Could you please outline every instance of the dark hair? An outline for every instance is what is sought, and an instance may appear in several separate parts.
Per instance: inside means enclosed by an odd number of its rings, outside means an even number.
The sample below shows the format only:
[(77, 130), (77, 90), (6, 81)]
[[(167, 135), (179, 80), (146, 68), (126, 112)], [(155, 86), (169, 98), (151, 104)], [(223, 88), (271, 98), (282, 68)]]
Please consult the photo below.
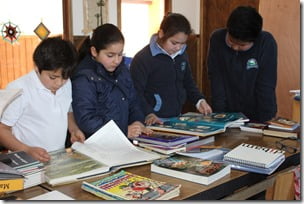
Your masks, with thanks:
[(62, 78), (67, 79), (71, 76), (76, 64), (77, 57), (77, 53), (76, 49), (73, 44), (69, 41), (61, 39), (61, 37), (50, 37), (42, 40), (36, 48), (33, 55), (33, 60), (39, 71), (39, 73), (44, 70), (53, 70), (62, 69)]
[(233, 10), (228, 19), (227, 24), (227, 29), (229, 34), (234, 38), (241, 41), (246, 42), (253, 42), (257, 38), (260, 33), (262, 29), (263, 20), (261, 16), (256, 10), (255, 8), (248, 6), (240, 6)]
[(192, 33), (191, 26), (189, 22), (186, 18), (186, 17), (180, 14), (176, 13), (171, 13), (164, 17), (164, 18), (161, 23), (160, 28), (163, 32), (164, 33), (164, 37), (160, 40), (164, 41), (176, 34), (180, 32), (182, 32), (186, 34), (186, 35), (190, 35)]
[(90, 54), (90, 48), (91, 46), (95, 47), (96, 51), (98, 52), (101, 50), (106, 49), (108, 45), (115, 43), (120, 42), (124, 43), (124, 38), (122, 33), (119, 29), (119, 28), (112, 24), (106, 23), (94, 29), (93, 34), (91, 40), (89, 37), (84, 41), (79, 50), (79, 55), (78, 62), (80, 62), (89, 52)]

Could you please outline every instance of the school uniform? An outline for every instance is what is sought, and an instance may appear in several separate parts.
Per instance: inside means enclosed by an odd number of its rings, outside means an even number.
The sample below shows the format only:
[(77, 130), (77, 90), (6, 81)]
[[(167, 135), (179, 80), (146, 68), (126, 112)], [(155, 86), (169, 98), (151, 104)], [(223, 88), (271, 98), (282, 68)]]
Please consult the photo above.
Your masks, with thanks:
[(158, 117), (165, 118), (177, 116), (181, 114), (182, 108), (188, 98), (193, 104), (197, 104), (199, 100), (205, 98), (199, 91), (193, 79), (187, 53), (185, 52), (186, 46), (185, 46), (177, 53), (173, 56), (168, 55), (156, 42), (157, 36), (153, 35), (149, 44), (136, 54), (131, 63), (130, 70), (135, 87), (141, 99), (141, 103), (144, 110), (145, 116), (151, 113), (155, 113)]
[(208, 72), (211, 84), (212, 107), (214, 112), (219, 112), (223, 111), (228, 112), (243, 112), (250, 120), (263, 122), (269, 120), (274, 117), (277, 111), (276, 96), (275, 91), (277, 79), (277, 46), (274, 38), (269, 32), (263, 31), (261, 32), (251, 48), (245, 51), (236, 51), (229, 47), (225, 40), (227, 32), (227, 29), (217, 29), (212, 35), (210, 41), (208, 61)]
[(128, 69), (123, 62), (119, 65), (113, 73), (107, 72), (103, 65), (93, 59), (91, 55), (87, 55), (78, 66), (76, 74), (72, 78), (72, 88), (73, 92), (72, 94), (73, 100), (72, 105), (76, 121), (79, 127), (85, 134), (87, 138), (94, 133), (110, 120), (114, 120), (120, 129), (127, 135), (128, 127), (131, 124), (136, 121), (144, 122), (144, 116), (140, 106), (134, 86)]
[(22, 89), (22, 95), (16, 98), (4, 111), (1, 119), (1, 123), (12, 127), (12, 132), (15, 137), (22, 142), (30, 146), (40, 147), (45, 149), (48, 151), (52, 151), (64, 148), (68, 125), (68, 113), (70, 109), (72, 100), (71, 89), (71, 83), (69, 79), (61, 88), (57, 90), (55, 95), (42, 84), (35, 71), (33, 71), (12, 82), (7, 85), (7, 89)]

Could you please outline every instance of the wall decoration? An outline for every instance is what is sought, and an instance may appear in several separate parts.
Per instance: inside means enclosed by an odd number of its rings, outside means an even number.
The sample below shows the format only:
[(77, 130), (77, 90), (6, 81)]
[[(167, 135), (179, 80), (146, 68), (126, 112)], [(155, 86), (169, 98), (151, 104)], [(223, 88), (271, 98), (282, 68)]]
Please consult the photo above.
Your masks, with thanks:
[(42, 40), (48, 37), (50, 33), (50, 32), (46, 26), (41, 22), (34, 30), (34, 33)]
[(104, 23), (108, 22), (108, 0), (83, 0), (83, 11), (84, 21), (83, 25), (84, 25), (82, 32), (85, 34), (91, 33), (93, 29), (94, 29), (100, 25), (104, 24)]
[(15, 43), (18, 39), (21, 33), (21, 32), (18, 25), (14, 24), (13, 23), (9, 21), (9, 22), (3, 24), (1, 31), (2, 35), (2, 39), (4, 39), (6, 41), (11, 43), (11, 44)]

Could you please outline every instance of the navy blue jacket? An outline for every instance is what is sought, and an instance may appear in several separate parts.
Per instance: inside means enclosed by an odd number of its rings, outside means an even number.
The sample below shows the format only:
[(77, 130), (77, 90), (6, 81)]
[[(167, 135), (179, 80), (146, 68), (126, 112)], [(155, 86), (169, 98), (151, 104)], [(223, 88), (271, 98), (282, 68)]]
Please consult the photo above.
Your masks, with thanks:
[(72, 98), (73, 96), (72, 106), (76, 121), (81, 130), (85, 133), (86, 137), (90, 136), (110, 120), (113, 120), (127, 136), (128, 125), (136, 121), (144, 122), (144, 116), (139, 104), (136, 92), (128, 69), (123, 62), (118, 66), (114, 73), (107, 72), (103, 66), (103, 65), (93, 59), (88, 54), (77, 67), (75, 75), (72, 78)]
[(151, 46), (158, 46), (151, 43), (136, 54), (132, 61), (130, 69), (133, 81), (138, 94), (140, 96), (145, 115), (152, 113), (154, 113), (159, 117), (163, 118), (174, 117), (180, 115), (184, 104), (187, 99), (195, 105), (199, 100), (205, 98), (199, 91), (193, 79), (188, 57), (184, 51), (178, 55), (173, 59), (168, 55), (160, 52), (153, 55), (151, 51)]
[(211, 87), (212, 105), (213, 111), (218, 112), (224, 111), (229, 112), (243, 112), (251, 121), (265, 122), (275, 116), (277, 111), (276, 97), (275, 92), (277, 77), (277, 45), (275, 40), (270, 33), (263, 31), (256, 40), (251, 48), (246, 51), (235, 51), (226, 44), (225, 38), (227, 33), (226, 29), (220, 29), (215, 31), (211, 37), (208, 58), (208, 71), (211, 83)]

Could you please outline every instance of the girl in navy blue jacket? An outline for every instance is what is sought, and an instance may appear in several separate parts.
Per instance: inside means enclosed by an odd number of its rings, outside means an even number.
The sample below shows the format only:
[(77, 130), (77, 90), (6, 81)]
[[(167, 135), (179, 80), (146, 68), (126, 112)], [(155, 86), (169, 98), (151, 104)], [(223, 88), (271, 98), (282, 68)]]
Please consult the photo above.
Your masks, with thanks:
[[(80, 51), (79, 60), (81, 60), (78, 66), (75, 74), (72, 79), (72, 94), (73, 100), (72, 105), (76, 121), (82, 131), (85, 133), (86, 137), (90, 136), (110, 120), (114, 120), (123, 132), (130, 138), (138, 136), (143, 132), (148, 134), (152, 132), (143, 125), (144, 116), (138, 102), (136, 93), (129, 71), (123, 62), (123, 58), (124, 38), (120, 30), (115, 26), (111, 24), (103, 24), (95, 29), (93, 33), (92, 39), (87, 39), (84, 43)], [(90, 51), (83, 57), (83, 51)]]
[(212, 112), (210, 107), (197, 87), (191, 73), (191, 69), (187, 53), (185, 52), (187, 39), (191, 32), (191, 27), (189, 22), (182, 14), (172, 13), (165, 17), (162, 22), (158, 33), (153, 35), (149, 44), (136, 54), (132, 61), (130, 68), (135, 87), (141, 98), (141, 101), (146, 117), (145, 123), (149, 125), (155, 123), (162, 123), (161, 118), (175, 117), (181, 114), (182, 108), (186, 100), (187, 99), (195, 105), (198, 111), (204, 114), (208, 114)]

